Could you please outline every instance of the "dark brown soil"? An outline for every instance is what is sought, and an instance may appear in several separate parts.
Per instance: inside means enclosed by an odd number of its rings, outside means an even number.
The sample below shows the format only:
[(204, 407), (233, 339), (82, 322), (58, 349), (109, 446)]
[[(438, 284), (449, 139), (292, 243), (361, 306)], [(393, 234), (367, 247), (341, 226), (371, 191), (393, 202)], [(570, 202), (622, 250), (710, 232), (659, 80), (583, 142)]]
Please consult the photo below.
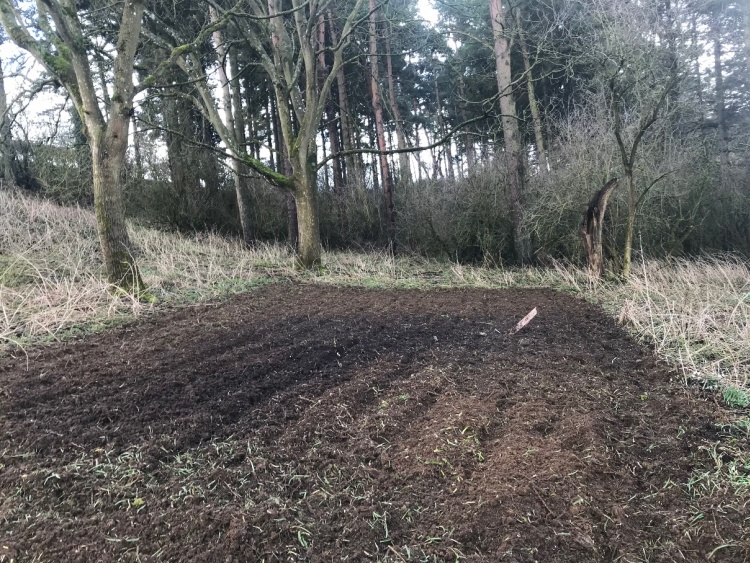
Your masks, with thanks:
[[(38, 350), (25, 357), (0, 360), (0, 561), (196, 561), (219, 562), (292, 561), (482, 561), (491, 562), (708, 561), (744, 561), (750, 559), (749, 518), (723, 488), (711, 488), (723, 414), (712, 399), (686, 387), (596, 307), (570, 296), (546, 290), (468, 291), (382, 291), (279, 284), (222, 303), (171, 310), (114, 331)], [(523, 333), (509, 337), (508, 330), (534, 306), (540, 314)]]

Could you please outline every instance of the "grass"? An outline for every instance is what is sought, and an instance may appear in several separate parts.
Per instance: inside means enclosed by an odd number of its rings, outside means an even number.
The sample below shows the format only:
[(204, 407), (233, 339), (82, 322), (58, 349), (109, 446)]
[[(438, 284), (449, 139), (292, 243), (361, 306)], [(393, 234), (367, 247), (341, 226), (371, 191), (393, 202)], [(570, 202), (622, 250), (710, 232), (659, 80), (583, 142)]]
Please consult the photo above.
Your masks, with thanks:
[(240, 243), (214, 234), (181, 235), (132, 225), (131, 232), (143, 278), (157, 299), (156, 305), (109, 291), (103, 277), (94, 216), (81, 208), (65, 208), (10, 192), (0, 192), (0, 344), (5, 350), (79, 333), (98, 330), (164, 306), (225, 297), (281, 278), (324, 284), (388, 288), (473, 287), (477, 288), (550, 287), (575, 293), (597, 302), (635, 334), (655, 347), (656, 352), (680, 370), (684, 377), (717, 382), (725, 389), (725, 402), (740, 407), (747, 406), (750, 371), (750, 263), (732, 254), (693, 259), (649, 260), (637, 264), (629, 281), (594, 283), (584, 270), (560, 263), (548, 268), (484, 268), (385, 253), (325, 252), (323, 268), (313, 272), (296, 270), (291, 250), (280, 244), (260, 244), (249, 250)]

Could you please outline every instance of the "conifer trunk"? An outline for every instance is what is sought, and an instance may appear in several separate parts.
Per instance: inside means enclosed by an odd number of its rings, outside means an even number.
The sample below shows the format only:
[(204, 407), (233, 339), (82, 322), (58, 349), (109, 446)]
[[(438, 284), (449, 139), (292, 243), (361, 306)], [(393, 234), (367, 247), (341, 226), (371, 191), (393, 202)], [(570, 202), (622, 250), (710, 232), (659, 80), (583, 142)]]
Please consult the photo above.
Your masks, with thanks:
[(4, 73), (1, 59), (0, 61), (0, 173), (5, 182), (13, 182), (14, 178), (12, 167), (12, 160), (11, 156), (12, 148), (12, 144), (9, 109), (7, 105), (7, 100), (5, 86)]
[[(403, 121), (398, 103), (393, 73), (391, 46), (391, 37), (393, 33), (392, 25), (389, 21), (389, 33), (386, 38), (386, 66), (389, 89), (389, 99), (392, 113), (395, 123), (398, 149), (404, 151), (407, 147), (403, 125)], [(409, 159), (409, 155), (405, 152), (398, 153), (399, 165), (399, 179), (403, 182), (411, 183), (412, 178)]]
[(531, 259), (530, 241), (523, 231), (524, 211), (523, 197), (524, 185), (524, 170), (515, 100), (512, 88), (510, 42), (506, 32), (506, 21), (504, 9), (501, 0), (489, 0), (489, 5), (493, 31), (497, 81), (500, 98), (505, 153), (511, 205), (511, 216), (513, 227), (513, 242), (517, 259), (524, 263)]
[[(343, 147), (345, 151), (350, 151), (358, 148), (355, 131), (350, 112), (348, 97), (346, 78), (343, 64), (337, 70), (336, 76), (341, 132)], [(350, 183), (355, 182), (364, 183), (364, 177), (363, 171), (364, 167), (361, 154), (350, 154), (345, 157), (344, 177), (346, 182)], [(338, 40), (333, 18), (332, 12), (328, 10), (329, 31), (332, 43), (336, 44)]]
[(546, 153), (543, 132), (543, 128), (534, 86), (533, 70), (531, 65), (529, 53), (522, 26), (520, 10), (517, 11), (518, 36), (522, 54), (529, 104), (534, 132), (537, 155), (537, 163), (541, 172), (546, 173), (549, 165)]
[(380, 173), (384, 195), (386, 218), (386, 229), (389, 242), (392, 247), (395, 243), (395, 215), (393, 197), (393, 185), (386, 153), (387, 149), (379, 82), (379, 71), (377, 37), (377, 12), (375, 0), (368, 0), (370, 12), (369, 25), (370, 86), (375, 123), (377, 143), (380, 153), (379, 157)]

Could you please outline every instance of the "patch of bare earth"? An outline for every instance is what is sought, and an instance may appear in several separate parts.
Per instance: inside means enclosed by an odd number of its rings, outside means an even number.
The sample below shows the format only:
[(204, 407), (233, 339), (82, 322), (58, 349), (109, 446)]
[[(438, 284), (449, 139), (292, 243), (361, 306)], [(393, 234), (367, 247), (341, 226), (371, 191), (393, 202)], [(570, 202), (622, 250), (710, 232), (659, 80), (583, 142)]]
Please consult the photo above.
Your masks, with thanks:
[[(687, 389), (597, 308), (573, 297), (547, 290), (379, 291), (279, 284), (220, 303), (175, 309), (105, 334), (40, 349), (25, 357), (0, 361), (0, 560), (37, 561), (465, 561), (509, 562), (688, 561), (745, 561), (750, 557), (747, 516), (724, 497), (724, 489), (692, 495), (687, 486), (694, 475), (713, 470), (712, 448), (720, 439), (717, 423), (723, 415), (713, 401)], [(534, 306), (540, 313), (522, 333), (509, 337), (508, 330)]]

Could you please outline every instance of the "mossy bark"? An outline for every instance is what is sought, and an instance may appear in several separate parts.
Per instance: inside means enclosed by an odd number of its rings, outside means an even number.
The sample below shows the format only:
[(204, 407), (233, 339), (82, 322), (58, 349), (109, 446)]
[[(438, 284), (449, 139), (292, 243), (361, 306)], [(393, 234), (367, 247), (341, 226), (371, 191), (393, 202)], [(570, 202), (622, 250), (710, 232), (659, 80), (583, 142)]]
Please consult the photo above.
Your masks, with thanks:
[[(144, 288), (132, 252), (126, 226), (120, 175), (127, 150), (129, 125), (133, 110), (133, 68), (140, 35), (144, 0), (124, 0), (115, 49), (116, 55), (113, 62), (113, 94), (106, 107), (106, 117), (102, 112), (94, 85), (86, 32), (77, 11), (69, 8), (69, 2), (44, 1), (45, 11), (37, 11), (38, 18), (34, 26), (44, 39), (39, 39), (27, 28), (20, 25), (20, 13), (13, 2), (0, 0), (0, 20), (5, 30), (16, 45), (27, 51), (61, 82), (69, 94), (84, 125), (84, 133), (91, 146), (94, 188), (94, 200), (100, 243), (108, 280), (122, 290), (142, 294)], [(48, 17), (55, 22), (58, 32), (53, 32)], [(50, 52), (49, 42), (56, 46), (56, 54)]]
[[(123, 199), (121, 187), (121, 171), (128, 142), (121, 142), (119, 138), (112, 142), (108, 135), (92, 144), (92, 161), (95, 209), (100, 243), (108, 281), (124, 291), (140, 294), (144, 291), (144, 286), (135, 260), (126, 225)], [(123, 134), (127, 140), (127, 126)]]

